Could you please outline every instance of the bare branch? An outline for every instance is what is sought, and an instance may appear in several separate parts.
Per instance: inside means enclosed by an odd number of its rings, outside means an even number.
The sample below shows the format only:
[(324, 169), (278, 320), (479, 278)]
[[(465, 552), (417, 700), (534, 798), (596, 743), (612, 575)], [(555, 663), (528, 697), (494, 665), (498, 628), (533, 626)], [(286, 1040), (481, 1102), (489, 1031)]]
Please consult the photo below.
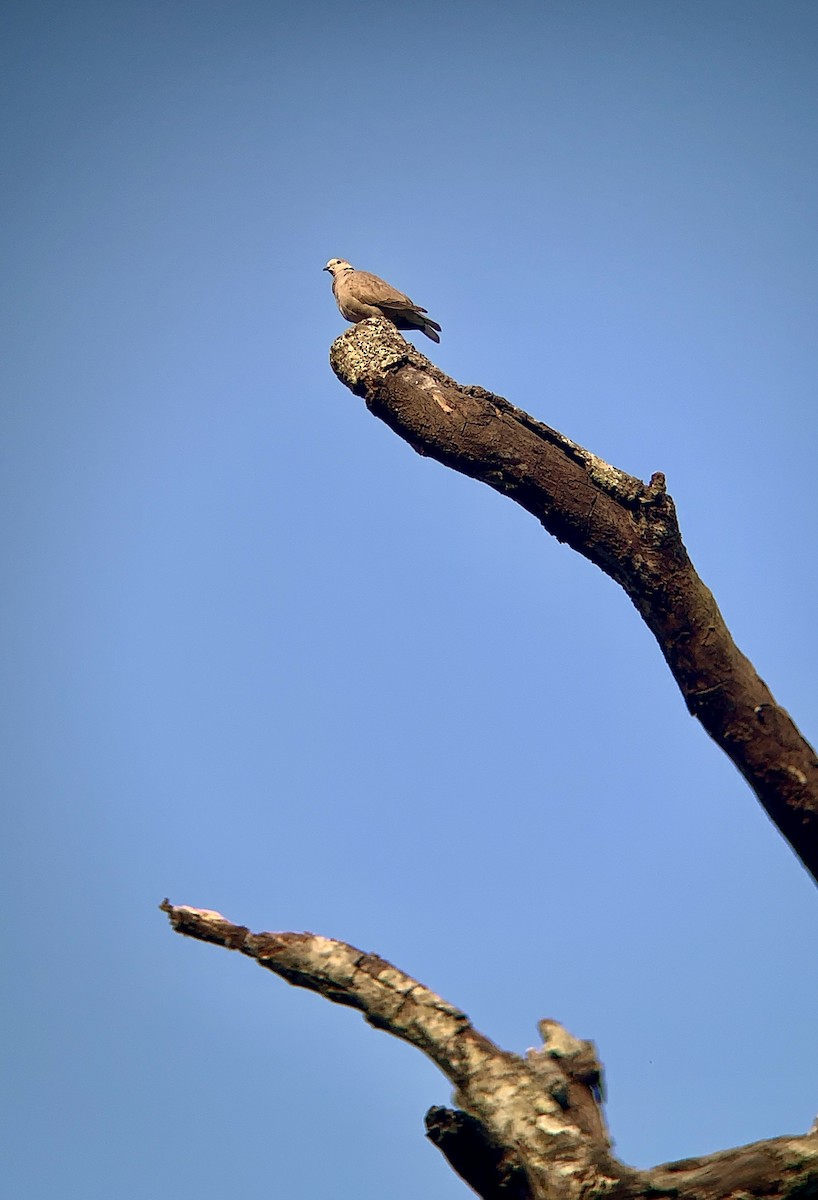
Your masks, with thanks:
[[(370, 1024), (414, 1045), (434, 1061), (455, 1087), (458, 1106), (481, 1126), (482, 1138), (472, 1137), (471, 1148), (460, 1138), (461, 1175), (475, 1153), (480, 1159), (479, 1174), (486, 1176), (486, 1146), (496, 1147), (496, 1172), (505, 1179), (515, 1176), (518, 1188), (532, 1195), (551, 1194), (559, 1179), (569, 1175), (580, 1190), (595, 1178), (604, 1160), (614, 1167), (600, 1114), (593, 1130), (588, 1129), (587, 1087), (580, 1106), (571, 1090), (577, 1085), (561, 1053), (553, 1054), (547, 1046), (525, 1058), (503, 1051), (476, 1030), (464, 1013), (381, 958), (332, 939), (309, 933), (251, 933), (246, 927), (234, 925), (216, 912), (173, 906), (166, 900), (162, 906), (177, 932), (242, 952), (290, 983), (316, 991), (331, 1001), (359, 1009)], [(515, 1155), (510, 1163), (508, 1149), (529, 1147), (528, 1161)], [(549, 1022), (549, 1033), (559, 1027)]]
[(332, 345), (331, 364), (340, 381), (366, 400), (368, 408), (420, 453), (491, 486), (533, 514), (548, 531), (593, 562), (622, 586), (655, 636), (691, 712), (744, 775), (767, 812), (818, 883), (818, 757), (732, 639), (714, 599), (693, 568), (681, 538), (674, 507), (661, 474), (655, 474), (648, 485), (610, 465), (500, 397), (476, 387), (457, 385), (407, 342), (387, 320), (374, 317), (350, 328)]
[[(352, 328), (333, 344), (331, 359), (336, 375), (419, 452), (492, 486), (535, 515), (545, 528), (600, 567), (623, 587), (654, 634), (691, 711), (747, 778), (767, 811), (814, 877), (818, 880), (818, 762), (813, 751), (732, 640), (714, 600), (693, 569), (682, 541), (673, 504), (658, 473), (647, 485), (608, 464), (499, 397), (449, 379), (403, 339), (389, 322), (375, 317)], [(239, 951), (289, 982), (359, 1011), (370, 1024), (414, 1045), (436, 1063), (455, 1088), (456, 1109), (434, 1108), (427, 1113), (427, 1133), (453, 1167), (486, 1200), (748, 1200), (818, 1200), (818, 1124), (802, 1137), (784, 1137), (637, 1172), (614, 1158), (602, 1111), (603, 1076), (593, 1043), (577, 1040), (555, 1021), (539, 1022), (543, 1045), (522, 1057), (502, 1050), (474, 1028), (464, 1013), (380, 957), (312, 933), (253, 933), (216, 913), (163, 902), (176, 932)]]
[(599, 1106), (601, 1071), (592, 1043), (577, 1040), (555, 1021), (540, 1022), (544, 1045), (522, 1057), (502, 1050), (475, 1029), (464, 1013), (383, 959), (335, 940), (309, 933), (253, 933), (212, 911), (172, 905), (166, 899), (161, 906), (177, 933), (239, 951), (292, 984), (318, 992), (334, 1002), (358, 1009), (369, 1023), (415, 1045), (437, 1064), (455, 1087), (456, 1111), (433, 1107), (426, 1116), (428, 1136), (440, 1148), (456, 1171), (486, 1200), (585, 1200), (592, 1196), (627, 1200), (684, 1197), (690, 1200), (744, 1200), (749, 1195), (801, 1200), (818, 1195), (818, 1129), (800, 1138), (780, 1138), (703, 1158), (668, 1164), (646, 1172), (634, 1171), (613, 1158)]

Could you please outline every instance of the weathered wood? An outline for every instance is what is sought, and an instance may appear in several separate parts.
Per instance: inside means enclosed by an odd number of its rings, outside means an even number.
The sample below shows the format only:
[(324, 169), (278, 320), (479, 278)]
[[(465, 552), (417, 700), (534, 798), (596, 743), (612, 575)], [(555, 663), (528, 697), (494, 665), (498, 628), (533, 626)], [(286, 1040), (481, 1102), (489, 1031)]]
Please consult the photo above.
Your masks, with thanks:
[(428, 1135), (455, 1169), (485, 1200), (655, 1200), (671, 1196), (680, 1200), (745, 1200), (749, 1196), (779, 1200), (813, 1200), (818, 1194), (818, 1128), (801, 1137), (779, 1138), (698, 1159), (666, 1164), (647, 1171), (635, 1171), (614, 1158), (600, 1109), (601, 1072), (592, 1044), (575, 1039), (555, 1021), (540, 1022), (544, 1045), (522, 1057), (501, 1049), (473, 1027), (466, 1014), (383, 959), (336, 940), (309, 933), (254, 933), (214, 912), (165, 902), (161, 905), (178, 933), (239, 951), (293, 985), (315, 991), (334, 1002), (359, 1010), (370, 1024), (414, 1045), (434, 1062), (454, 1086), (456, 1110), (432, 1108), (426, 1116)]
[(655, 637), (690, 710), (743, 774), (768, 814), (818, 883), (818, 756), (734, 642), (711, 593), (698, 576), (683, 544), (673, 503), (660, 472), (647, 484), (612, 466), (498, 396), (476, 387), (458, 385), (409, 344), (387, 320), (375, 317), (350, 328), (333, 343), (330, 360), (337, 377), (418, 452), (485, 483), (533, 513), (546, 530), (597, 565), (623, 587)]

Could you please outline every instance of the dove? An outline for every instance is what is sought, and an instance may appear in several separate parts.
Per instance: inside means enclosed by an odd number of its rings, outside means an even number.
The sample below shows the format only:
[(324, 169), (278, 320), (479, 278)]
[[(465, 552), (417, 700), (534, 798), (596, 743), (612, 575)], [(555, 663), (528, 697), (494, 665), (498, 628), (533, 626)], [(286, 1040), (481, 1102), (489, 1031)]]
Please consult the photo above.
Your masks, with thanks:
[(332, 289), (340, 312), (347, 321), (355, 323), (372, 316), (384, 316), (400, 330), (419, 330), (432, 340), (439, 343), (441, 326), (426, 315), (426, 310), (414, 304), (409, 298), (375, 275), (364, 271), (357, 271), (346, 260), (332, 257), (323, 269), (332, 274)]

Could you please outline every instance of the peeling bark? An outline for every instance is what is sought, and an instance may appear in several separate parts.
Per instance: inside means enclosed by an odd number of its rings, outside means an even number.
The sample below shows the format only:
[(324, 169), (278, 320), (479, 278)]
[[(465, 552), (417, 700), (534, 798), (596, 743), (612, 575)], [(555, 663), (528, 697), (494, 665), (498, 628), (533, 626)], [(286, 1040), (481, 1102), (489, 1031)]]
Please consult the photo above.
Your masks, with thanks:
[(367, 407), (420, 453), (485, 483), (517, 502), (540, 521), (547, 531), (589, 559), (623, 587), (655, 637), (691, 712), (741, 771), (768, 814), (818, 883), (818, 757), (734, 642), (713, 597), (692, 566), (680, 534), (674, 505), (660, 472), (647, 484), (612, 466), (503, 399), (478, 387), (458, 385), (409, 344), (387, 320), (373, 317), (350, 328), (333, 343), (330, 360), (337, 378), (366, 401)]
[(586, 1200), (605, 1197), (618, 1199), (745, 1200), (750, 1196), (792, 1200), (814, 1200), (818, 1195), (818, 1125), (801, 1137), (779, 1138), (639, 1172), (619, 1162), (613, 1155), (600, 1107), (602, 1075), (592, 1043), (577, 1040), (555, 1021), (539, 1022), (544, 1045), (522, 1057), (502, 1050), (474, 1028), (465, 1013), (378, 956), (312, 933), (253, 933), (213, 911), (172, 905), (166, 899), (161, 906), (179, 934), (239, 951), (293, 985), (313, 990), (334, 1002), (359, 1010), (368, 1023), (416, 1046), (438, 1066), (455, 1088), (455, 1111), (436, 1107), (427, 1112), (427, 1136), (439, 1147), (458, 1174), (486, 1200)]

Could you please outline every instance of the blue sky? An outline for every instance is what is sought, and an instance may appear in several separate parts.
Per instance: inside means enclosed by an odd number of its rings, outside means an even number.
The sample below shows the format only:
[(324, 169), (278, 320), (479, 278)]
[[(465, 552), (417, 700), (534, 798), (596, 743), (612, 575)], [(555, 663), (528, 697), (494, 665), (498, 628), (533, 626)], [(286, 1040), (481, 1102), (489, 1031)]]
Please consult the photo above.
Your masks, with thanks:
[(482, 1031), (510, 1050), (524, 1051), (545, 1015), (596, 1041), (608, 1070), (610, 1119), (620, 1156), (640, 1166), (808, 1127), (816, 1112), (816, 891), (735, 771), (688, 716), (652, 638), (617, 587), (498, 495), (413, 454), (333, 378), (326, 353), (343, 326), (321, 266), (339, 255), (404, 289), (444, 326), (441, 346), (421, 345), (455, 379), (493, 389), (634, 475), (665, 471), (690, 552), (741, 646), (808, 736), (818, 731), (816, 589), (818, 7), (798, 0), (594, 0), (399, 5), (235, 2), (6, 2), (2, 19), (2, 328), (2, 629), (6, 1070), (5, 1155), (16, 1196), (140, 1198), (464, 1196), (463, 1186), (421, 1136), (424, 1109), (450, 1099), (446, 1081), (415, 1052), (239, 958), (174, 936), (156, 907), (162, 898), (216, 909), (256, 929), (312, 929), (378, 952), (467, 1010)]

